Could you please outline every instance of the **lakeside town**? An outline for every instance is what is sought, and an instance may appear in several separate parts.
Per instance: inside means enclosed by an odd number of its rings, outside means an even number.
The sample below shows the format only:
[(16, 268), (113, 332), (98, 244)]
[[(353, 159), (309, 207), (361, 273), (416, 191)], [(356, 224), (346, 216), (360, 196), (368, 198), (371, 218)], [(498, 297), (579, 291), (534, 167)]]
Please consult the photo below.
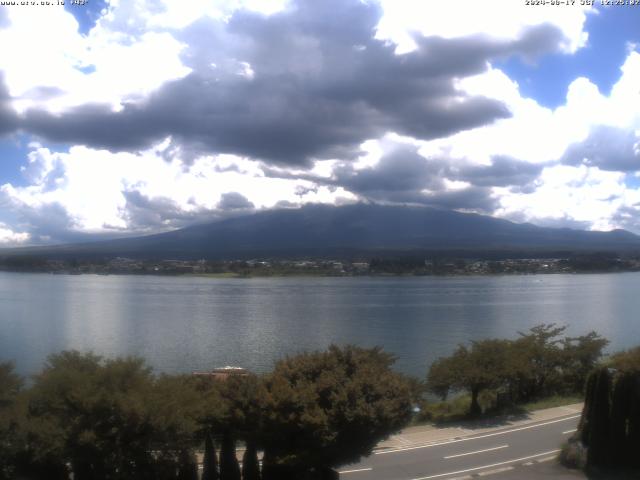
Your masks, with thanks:
[(374, 276), (397, 275), (484, 275), (507, 274), (544, 274), (640, 271), (640, 258), (634, 257), (624, 258), (605, 254), (574, 255), (566, 258), (526, 258), (497, 260), (448, 258), (376, 258), (367, 260), (309, 259), (262, 259), (213, 261), (204, 259), (194, 260), (148, 260), (119, 257), (104, 260), (48, 259), (29, 257), (12, 257), (0, 258), (0, 271), (25, 272), (37, 272), (57, 274), (92, 274), (193, 275), (217, 277), (320, 276)]

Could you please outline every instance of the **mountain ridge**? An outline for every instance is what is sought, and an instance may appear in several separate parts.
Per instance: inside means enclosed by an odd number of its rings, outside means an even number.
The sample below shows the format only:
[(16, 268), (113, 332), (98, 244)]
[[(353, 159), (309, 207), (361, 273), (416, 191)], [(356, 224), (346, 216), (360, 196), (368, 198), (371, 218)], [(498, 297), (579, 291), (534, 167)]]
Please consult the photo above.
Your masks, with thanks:
[(583, 252), (588, 251), (640, 251), (640, 237), (628, 231), (619, 229), (606, 232), (544, 227), (528, 223), (515, 223), (508, 220), (478, 214), (436, 209), (431, 207), (391, 206), (360, 203), (338, 207), (314, 204), (295, 209), (269, 210), (188, 227), (174, 231), (138, 237), (43, 247), (29, 247), (0, 251), (0, 255), (28, 254), (52, 257), (102, 257), (218, 259), (265, 257), (334, 256), (340, 253), (347, 256), (367, 254), (406, 254), (422, 252), (499, 252), (513, 251), (542, 253), (553, 251)]

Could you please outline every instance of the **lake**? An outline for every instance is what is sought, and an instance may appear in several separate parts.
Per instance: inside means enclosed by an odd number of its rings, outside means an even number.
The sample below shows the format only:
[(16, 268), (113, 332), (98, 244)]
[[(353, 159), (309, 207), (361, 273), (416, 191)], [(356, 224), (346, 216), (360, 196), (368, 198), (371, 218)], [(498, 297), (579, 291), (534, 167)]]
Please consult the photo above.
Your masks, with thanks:
[(568, 333), (578, 335), (594, 330), (611, 340), (610, 351), (640, 344), (640, 273), (563, 275), (453, 277), (382, 277), (217, 279), (188, 277), (63, 275), (0, 273), (0, 360), (13, 360), (19, 373), (30, 374), (39, 370), (48, 354), (65, 349), (92, 351), (105, 356), (142, 355), (157, 372), (176, 373), (238, 364), (256, 372), (267, 372), (278, 358), (301, 351), (326, 348), (330, 343), (381, 346), (398, 356), (397, 370), (422, 377), (433, 359), (451, 353), (457, 344), (487, 337), (513, 338), (534, 325), (553, 322), (569, 326)]

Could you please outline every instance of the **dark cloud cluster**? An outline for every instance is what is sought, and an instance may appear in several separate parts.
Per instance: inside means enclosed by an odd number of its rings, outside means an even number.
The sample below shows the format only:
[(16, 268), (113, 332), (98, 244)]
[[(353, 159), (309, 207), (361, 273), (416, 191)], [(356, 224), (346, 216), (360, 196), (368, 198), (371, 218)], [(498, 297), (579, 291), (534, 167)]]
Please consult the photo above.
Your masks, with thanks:
[(195, 220), (198, 216), (190, 212), (186, 212), (173, 200), (167, 197), (157, 197), (151, 198), (136, 190), (126, 190), (122, 192), (126, 202), (122, 212), (122, 216), (126, 221), (128, 230), (143, 230), (147, 229), (158, 230), (181, 227)]
[[(253, 211), (256, 207), (242, 194), (235, 192), (224, 193), (214, 209), (195, 205), (193, 209), (185, 209), (170, 198), (161, 196), (157, 197), (151, 197), (135, 189), (122, 191), (126, 201), (122, 211), (122, 217), (126, 220), (127, 226), (126, 231), (155, 231), (179, 228), (192, 224), (209, 222)], [(103, 225), (105, 229), (118, 230), (115, 226)]]
[(640, 232), (640, 204), (638, 203), (628, 206), (623, 206), (618, 209), (612, 217), (611, 221), (620, 228), (623, 229), (638, 233)]
[(34, 206), (23, 204), (15, 205), (12, 199), (7, 196), (5, 192), (0, 191), (0, 207), (13, 210), (17, 213), (19, 220), (16, 230), (29, 232), (32, 242), (36, 243), (61, 242), (68, 242), (81, 241), (85, 239), (87, 235), (74, 231), (75, 224), (63, 205), (57, 202), (53, 202), (42, 205)]
[(11, 107), (10, 102), (11, 98), (4, 82), (4, 76), (2, 72), (0, 72), (0, 136), (15, 131), (18, 127), (18, 117)]
[[(279, 169), (265, 168), (265, 175), (273, 177), (293, 179), (298, 178), (310, 181), (316, 184), (337, 187), (342, 187), (364, 199), (374, 202), (419, 204), (444, 208), (472, 210), (485, 213), (492, 213), (497, 206), (491, 187), (510, 187), (514, 189), (525, 189), (532, 185), (542, 171), (543, 165), (535, 165), (505, 156), (495, 156), (490, 165), (478, 165), (465, 160), (442, 157), (426, 158), (419, 153), (417, 147), (410, 145), (397, 145), (381, 157), (374, 166), (363, 168), (357, 168), (350, 162), (340, 162), (334, 168), (330, 178), (312, 174), (294, 174)], [(467, 181), (468, 185), (454, 190), (447, 185), (447, 181)]]
[(23, 118), (22, 128), (53, 141), (88, 145), (118, 151), (139, 149), (169, 135), (178, 143), (200, 151), (237, 154), (283, 165), (307, 165), (312, 158), (354, 158), (362, 141), (391, 131), (427, 140), (481, 126), (511, 115), (505, 105), (493, 99), (465, 95), (455, 89), (454, 79), (484, 72), (490, 59), (515, 55), (530, 59), (545, 52), (558, 50), (564, 40), (560, 31), (553, 26), (543, 25), (529, 28), (518, 40), (499, 40), (480, 35), (448, 40), (436, 37), (416, 37), (417, 50), (396, 56), (395, 46), (375, 38), (375, 29), (381, 15), (380, 6), (358, 0), (297, 0), (285, 11), (269, 16), (243, 11), (236, 12), (228, 22), (201, 19), (176, 35), (188, 45), (182, 60), (194, 71), (186, 77), (166, 84), (142, 103), (128, 103), (118, 113), (100, 105), (84, 105), (58, 116), (44, 111), (29, 111)]
[(217, 205), (217, 209), (224, 211), (253, 210), (256, 206), (251, 202), (244, 196), (237, 192), (229, 192), (227, 193), (223, 193), (220, 200)]
[(592, 128), (588, 136), (584, 141), (573, 144), (566, 151), (562, 159), (563, 163), (571, 165), (578, 165), (583, 164), (597, 167), (603, 170), (627, 172), (640, 170), (640, 139), (633, 130), (623, 129), (601, 125)]

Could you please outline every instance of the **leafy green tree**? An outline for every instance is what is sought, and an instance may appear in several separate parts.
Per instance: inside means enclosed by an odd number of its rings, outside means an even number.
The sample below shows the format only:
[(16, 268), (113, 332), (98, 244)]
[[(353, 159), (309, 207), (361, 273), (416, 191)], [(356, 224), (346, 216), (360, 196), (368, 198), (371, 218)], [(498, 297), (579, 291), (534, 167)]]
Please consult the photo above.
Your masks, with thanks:
[(284, 359), (277, 363), (273, 372), (266, 377), (264, 433), (266, 449), (264, 462), (263, 478), (268, 479), (277, 465), (285, 465), (298, 470), (322, 469), (356, 461), (364, 455), (368, 455), (379, 441), (406, 425), (411, 417), (411, 389), (405, 377), (390, 370), (395, 358), (378, 348), (366, 349), (353, 346), (331, 346), (327, 351), (302, 354)]
[(481, 413), (481, 409), (478, 399), (482, 390), (498, 388), (505, 384), (509, 377), (509, 360), (512, 346), (508, 340), (492, 340), (473, 341), (470, 348), (460, 345), (451, 356), (438, 359), (431, 367), (427, 379), (427, 388), (432, 392), (445, 398), (450, 391), (467, 391), (471, 394), (470, 415), (477, 415)]
[(75, 479), (123, 478), (144, 474), (138, 469), (151, 463), (149, 446), (154, 434), (146, 408), (151, 396), (153, 381), (150, 371), (140, 359), (119, 359), (102, 362), (100, 358), (90, 354), (81, 354), (77, 352), (65, 352), (50, 357), (43, 371), (37, 376), (30, 393), (29, 404), (31, 415), (55, 430), (61, 443), (62, 457), (71, 463)]
[(16, 456), (21, 448), (17, 430), (19, 425), (19, 408), (17, 404), (19, 394), (23, 384), (22, 379), (13, 372), (14, 367), (12, 363), (9, 362), (5, 363), (0, 363), (0, 480), (11, 478), (15, 473), (16, 463)]
[(63, 352), (49, 358), (42, 372), (35, 377), (33, 386), (27, 396), (29, 411), (28, 425), (34, 457), (58, 458), (62, 464), (71, 464), (75, 479), (85, 479), (172, 478), (169, 471), (179, 463), (181, 452), (188, 451), (198, 443), (199, 420), (205, 407), (193, 381), (184, 376), (155, 378), (141, 359), (135, 358), (104, 360), (94, 355), (75, 352)]
[(176, 456), (179, 452), (192, 450), (200, 444), (206, 435), (207, 429), (202, 423), (202, 419), (216, 411), (218, 405), (212, 396), (203, 396), (197, 379), (190, 375), (162, 375), (154, 381), (147, 405), (147, 414), (153, 433), (152, 449)]
[(565, 331), (566, 327), (558, 327), (554, 324), (541, 324), (530, 329), (528, 333), (519, 332), (520, 338), (515, 341), (511, 360), (514, 372), (512, 390), (518, 401), (527, 401), (542, 396), (557, 387), (561, 381), (562, 367), (566, 358), (561, 347), (562, 341), (560, 335)]
[(235, 437), (247, 441), (258, 441), (262, 425), (264, 410), (264, 398), (266, 393), (264, 385), (256, 375), (233, 375), (222, 382), (218, 382), (216, 386), (220, 408), (217, 417), (211, 422), (213, 427), (220, 431), (228, 431)]
[(630, 372), (640, 372), (640, 346), (628, 350), (615, 353), (616, 354), (611, 355), (609, 363), (611, 367), (621, 371)]
[(219, 478), (215, 446), (211, 435), (208, 431), (205, 438), (202, 480), (218, 480)]
[(562, 340), (562, 367), (564, 388), (571, 393), (582, 392), (588, 375), (597, 365), (603, 354), (604, 348), (608, 345), (609, 341), (597, 334), (594, 330), (585, 335), (577, 337), (567, 337)]

